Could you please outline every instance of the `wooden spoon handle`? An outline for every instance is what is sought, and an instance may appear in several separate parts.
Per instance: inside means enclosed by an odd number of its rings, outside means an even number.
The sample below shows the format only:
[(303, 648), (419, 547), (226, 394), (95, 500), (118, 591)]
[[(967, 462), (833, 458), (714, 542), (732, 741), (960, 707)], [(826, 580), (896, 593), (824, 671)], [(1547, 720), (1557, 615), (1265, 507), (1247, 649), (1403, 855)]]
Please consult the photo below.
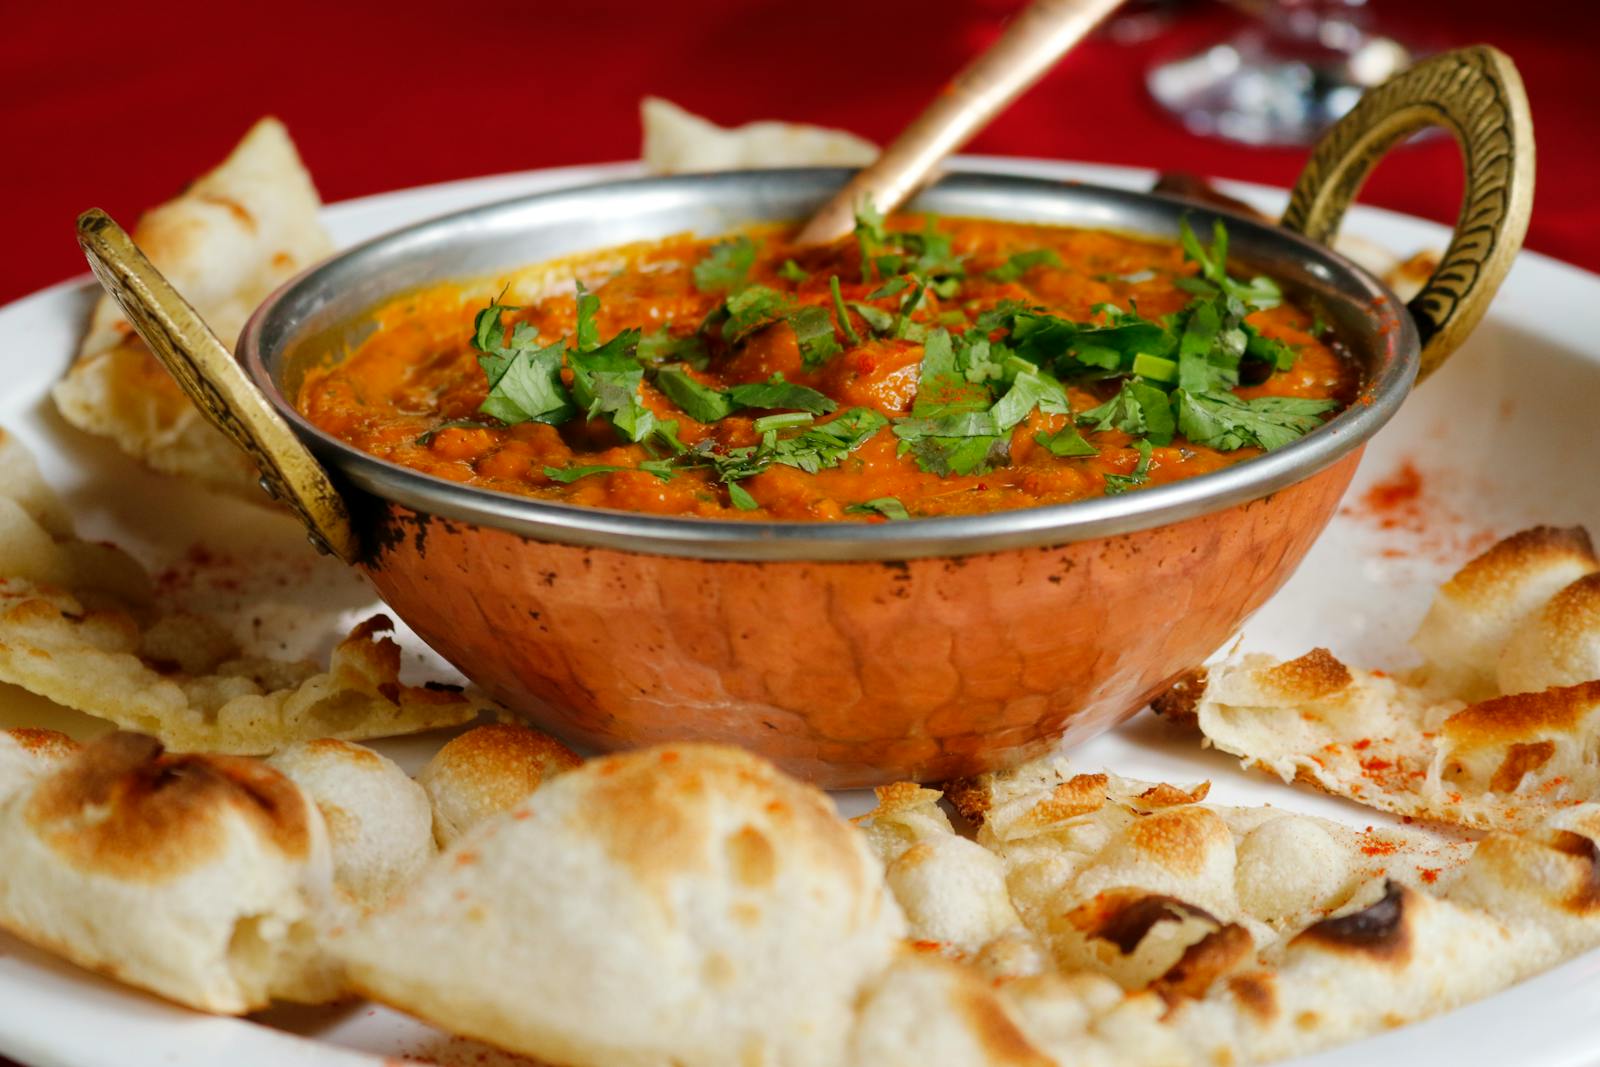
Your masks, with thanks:
[(935, 168), (1045, 73), (1067, 51), (1091, 31), (1122, 0), (1035, 0), (1011, 22), (999, 39), (956, 76), (933, 101), (888, 147), (812, 217), (796, 239), (800, 245), (817, 245), (835, 242), (853, 231), (855, 209), (869, 199), (878, 210), (888, 213), (901, 205), (928, 180)]

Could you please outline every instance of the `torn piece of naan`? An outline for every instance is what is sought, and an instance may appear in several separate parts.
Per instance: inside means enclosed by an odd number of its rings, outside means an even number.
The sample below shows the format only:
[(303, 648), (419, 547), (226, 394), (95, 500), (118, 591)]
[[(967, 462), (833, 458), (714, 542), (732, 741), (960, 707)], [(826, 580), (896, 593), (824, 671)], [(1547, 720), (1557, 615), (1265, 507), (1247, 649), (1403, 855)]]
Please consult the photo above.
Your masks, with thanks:
[(270, 752), (298, 741), (324, 737), (354, 739), (401, 734), (462, 723), (495, 705), (452, 686), (408, 686), (399, 680), (400, 648), (382, 635), (393, 625), (380, 614), (359, 625), (335, 648), (327, 665), (243, 656), (233, 638), (216, 622), (193, 614), (161, 614), (152, 606), (149, 577), (138, 562), (115, 547), (80, 540), (25, 449), (0, 430), (0, 454), (7, 462), (0, 498), (0, 678), (63, 705), (157, 737), (172, 750), (257, 754)]
[(647, 169), (659, 175), (754, 168), (811, 166), (862, 166), (876, 158), (878, 150), (874, 144), (845, 131), (809, 125), (772, 121), (754, 122), (734, 128), (721, 127), (657, 96), (641, 100), (643, 135), (642, 159)]
[(274, 997), (313, 1003), (336, 998), (343, 988), (339, 972), (319, 951), (320, 915), (331, 897), (333, 869), (328, 839), (319, 811), (289, 779), (258, 761), (231, 756), (171, 754), (150, 737), (114, 732), (23, 772), (0, 765), (0, 927), (80, 966), (203, 1011), (236, 1015), (265, 1006)]
[(1159, 712), (1195, 723), (1208, 743), (1286, 781), (1298, 780), (1383, 810), (1483, 829), (1516, 829), (1534, 825), (1552, 813), (1600, 795), (1600, 567), (1585, 531), (1536, 528), (1510, 536), (1470, 562), (1443, 585), (1412, 642), (1425, 660), (1416, 670), (1396, 676), (1347, 666), (1323, 648), (1284, 663), (1258, 653), (1231, 658), (1156, 701)]
[[(979, 822), (978, 839), (1003, 858), (1016, 907), (1054, 953), (1054, 967), (993, 982), (991, 974), (927, 951), (905, 956), (867, 988), (852, 1045), (861, 1064), (1160, 1065), (1250, 1064), (1306, 1054), (1430, 1016), (1480, 998), (1600, 944), (1600, 900), (1592, 890), (1600, 865), (1600, 805), (1564, 810), (1526, 834), (1494, 833), (1475, 846), (1419, 830), (1359, 830), (1342, 824), (1261, 807), (1210, 806), (1199, 802), (1204, 790), (1074, 773), (1058, 759), (954, 785), (959, 810)], [(907, 854), (908, 842), (936, 840), (951, 833), (934, 791), (897, 785), (880, 793), (880, 808), (857, 821), (879, 854)], [(924, 903), (899, 896), (915, 937)], [(1185, 898), (1208, 899), (1215, 914)]]
[[(283, 124), (267, 117), (256, 124), (221, 165), (196, 180), (176, 198), (143, 214), (132, 234), (137, 244), (231, 350), (249, 314), (278, 286), (332, 251), (332, 242), (318, 219), (320, 200)], [(264, 503), (253, 466), (243, 453), (202, 417), (140, 339), (112, 299), (101, 296), (74, 364), (52, 393), (65, 420), (90, 433), (111, 438), (123, 450), (158, 471), (181, 476)]]
[[(1006, 772), (985, 775), (952, 786), (952, 802), (977, 828), (977, 842), (999, 856), (1010, 897), (1030, 933), (1047, 948), (1059, 969), (1096, 971), (1134, 990), (1162, 980), (1188, 956), (1188, 977), (1245, 964), (1299, 929), (1373, 896), (1385, 881), (1437, 890), (1447, 886), (1470, 852), (1470, 845), (1435, 833), (1405, 828), (1369, 827), (1361, 831), (1338, 822), (1276, 809), (1204, 804), (1207, 784), (1191, 787), (1134, 781), (1107, 774), (1078, 774), (1062, 759), (1046, 759)], [(902, 901), (910, 917), (918, 910)]]

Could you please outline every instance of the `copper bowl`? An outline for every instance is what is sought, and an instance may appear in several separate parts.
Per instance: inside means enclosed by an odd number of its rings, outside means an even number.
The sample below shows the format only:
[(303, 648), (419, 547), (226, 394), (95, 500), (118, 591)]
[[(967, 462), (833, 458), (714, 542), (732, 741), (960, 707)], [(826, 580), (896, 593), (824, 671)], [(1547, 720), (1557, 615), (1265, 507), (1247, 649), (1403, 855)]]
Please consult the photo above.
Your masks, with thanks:
[[(1417, 376), (1426, 333), (1437, 358), (1481, 310), (1520, 239), (1514, 195), (1485, 248), (1453, 246), (1445, 268), (1475, 267), (1469, 285), (1442, 274), (1410, 311), (1363, 269), (1291, 229), (1226, 215), (1234, 255), (1268, 272), (1320, 311), (1366, 369), (1360, 401), (1289, 447), (1209, 475), (1120, 496), (1028, 510), (882, 524), (721, 522), (590, 509), (461, 486), (374, 458), (310, 425), (290, 404), (306, 368), (336, 356), (373, 328), (370, 310), (394, 294), (438, 281), (489, 277), (522, 265), (625, 242), (805, 217), (849, 176), (838, 170), (784, 170), (622, 181), (523, 197), (409, 227), (352, 249), (309, 271), (269, 298), (248, 323), (237, 351), (249, 378), (325, 470), (346, 506), (354, 536), (337, 546), (368, 575), (385, 601), (430, 645), (508, 706), (571, 743), (605, 750), (689, 737), (738, 743), (825, 787), (856, 787), (902, 778), (937, 780), (1007, 765), (1108, 729), (1222, 644), (1289, 576), (1333, 514), (1367, 440), (1396, 413)], [(1161, 196), (1020, 177), (952, 173), (924, 193), (913, 209), (1175, 236), (1181, 216), (1208, 228), (1216, 211)], [(1299, 229), (1333, 229), (1349, 194), (1327, 196), (1316, 158), (1296, 194)], [(1331, 180), (1363, 152), (1369, 167), (1399, 132), (1318, 153)], [(1491, 181), (1469, 156), (1469, 199)], [(115, 290), (103, 257), (85, 238), (101, 277)], [(1397, 130), (1394, 102), (1370, 110)], [(340, 533), (313, 500), (309, 517)], [(1517, 135), (1514, 113), (1499, 128)]]

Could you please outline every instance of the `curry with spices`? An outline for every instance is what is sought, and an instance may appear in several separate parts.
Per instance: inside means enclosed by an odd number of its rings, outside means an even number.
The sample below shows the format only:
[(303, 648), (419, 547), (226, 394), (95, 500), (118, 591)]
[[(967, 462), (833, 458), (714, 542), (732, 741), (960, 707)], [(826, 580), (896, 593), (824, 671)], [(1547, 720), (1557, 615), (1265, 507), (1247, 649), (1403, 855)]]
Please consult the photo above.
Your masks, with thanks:
[(1286, 300), (1272, 279), (1229, 274), (1226, 232), (1219, 223), (1205, 243), (1185, 226), (1180, 243), (1044, 225), (906, 215), (885, 219), (869, 211), (859, 218), (853, 243), (822, 249), (796, 249), (774, 229), (710, 241), (684, 237), (629, 249), (619, 270), (526, 306), (472, 306), (450, 285), (405, 297), (378, 311), (379, 329), (344, 360), (306, 375), (297, 405), (317, 426), (381, 458), (469, 485), (595, 507), (716, 518), (879, 521), (1013, 509), (1131, 491), (1215, 471), (1295, 440), (1352, 400), (1359, 370), (1309, 311)]

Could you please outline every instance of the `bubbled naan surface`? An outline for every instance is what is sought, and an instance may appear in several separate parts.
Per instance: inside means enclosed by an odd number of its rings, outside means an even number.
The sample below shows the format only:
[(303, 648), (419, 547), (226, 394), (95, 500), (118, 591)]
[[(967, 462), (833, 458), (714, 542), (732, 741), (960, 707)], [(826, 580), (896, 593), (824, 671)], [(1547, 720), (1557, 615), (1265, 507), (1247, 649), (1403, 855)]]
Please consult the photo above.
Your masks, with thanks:
[[(249, 314), (275, 288), (332, 251), (332, 243), (317, 218), (321, 202), (283, 124), (268, 117), (256, 123), (221, 165), (192, 182), (180, 196), (143, 214), (133, 232), (135, 242), (231, 350)], [(111, 438), (121, 449), (159, 471), (183, 476), (260, 501), (253, 464), (195, 410), (109, 297), (101, 296), (73, 367), (52, 392), (57, 408), (68, 422), (90, 433)]]
[(600, 1066), (671, 1063), (692, 1067), (740, 1063), (832, 1067), (842, 1061), (856, 994), (893, 957), (904, 922), (863, 839), (836, 814), (828, 797), (738, 750), (706, 745), (676, 745), (595, 759), (550, 781), (522, 805), (475, 828), (439, 857), (399, 900), (347, 937), (344, 952), (358, 987), (378, 999), (476, 1038), (550, 1061)]
[(505, 722), (480, 725), (447, 742), (430, 760), (417, 777), (432, 806), (433, 833), (439, 847), (447, 848), (480, 822), (518, 806), (548, 780), (581, 764), (580, 757), (546, 733), (519, 724)]
[(416, 876), (436, 852), (432, 833), (433, 815), (426, 792), (389, 758), (365, 746), (332, 738), (320, 738), (292, 745), (269, 758), (266, 764), (293, 780), (318, 808), (328, 832), (334, 861), (334, 885), (355, 904), (368, 907), (380, 905)]

